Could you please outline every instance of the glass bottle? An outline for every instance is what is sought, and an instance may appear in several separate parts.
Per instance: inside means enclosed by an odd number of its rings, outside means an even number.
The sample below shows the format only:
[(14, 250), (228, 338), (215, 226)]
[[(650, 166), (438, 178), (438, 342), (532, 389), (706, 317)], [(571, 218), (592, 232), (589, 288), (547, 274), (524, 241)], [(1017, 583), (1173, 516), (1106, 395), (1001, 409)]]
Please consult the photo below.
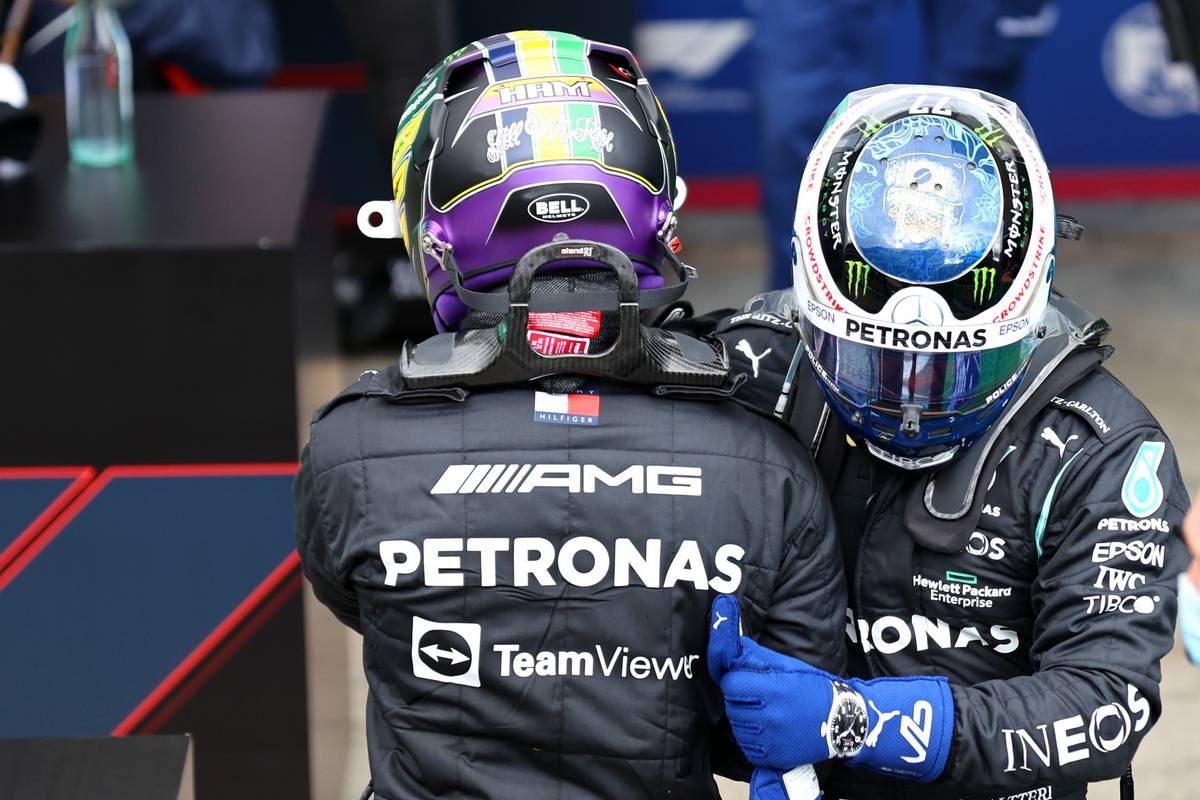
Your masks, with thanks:
[(117, 14), (108, 0), (75, 0), (74, 16), (66, 38), (64, 50), (66, 101), (69, 145), (72, 161), (89, 166), (111, 166), (128, 160), (132, 156), (133, 134), (132, 60), (128, 39)]

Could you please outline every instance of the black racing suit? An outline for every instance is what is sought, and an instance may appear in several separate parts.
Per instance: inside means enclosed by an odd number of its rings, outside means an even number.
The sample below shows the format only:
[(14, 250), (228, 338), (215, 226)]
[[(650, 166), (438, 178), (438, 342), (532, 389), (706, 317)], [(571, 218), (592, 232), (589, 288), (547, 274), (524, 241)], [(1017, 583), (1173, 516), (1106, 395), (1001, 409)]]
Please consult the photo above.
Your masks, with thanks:
[[(1025, 800), (1066, 800), (1085, 796), (1086, 783), (1121, 776), (1139, 743), (1160, 715), (1160, 659), (1172, 648), (1176, 604), (1175, 577), (1189, 563), (1178, 529), (1189, 502), (1171, 444), (1152, 415), (1114, 376), (1096, 368), (1048, 402), (1017, 435), (988, 485), (980, 518), (963, 551), (943, 554), (917, 545), (905, 524), (904, 506), (918, 477), (880, 462), (852, 442), (830, 414), (816, 460), (831, 490), (851, 600), (846, 623), (852, 677), (944, 675), (952, 682), (955, 707), (953, 747), (941, 781), (931, 785), (905, 783), (841, 765), (825, 784), (827, 800), (881, 798), (1019, 798)], [(801, 349), (787, 403), (780, 390), (800, 342), (788, 320), (768, 313), (724, 315), (720, 334), (735, 365), (750, 378), (740, 397), (766, 413), (785, 416), (794, 428), (812, 431), (818, 426), (794, 417), (824, 408)], [(711, 328), (721, 314), (693, 322), (693, 330)]]
[(845, 667), (843, 577), (826, 494), (786, 428), (732, 403), (653, 397), (643, 388), (598, 382), (591, 398), (538, 396), (532, 386), (472, 391), (466, 401), (404, 406), (394, 401), (396, 368), (365, 376), (316, 414), (296, 485), (296, 536), (304, 570), (320, 600), (363, 637), (364, 665), (370, 688), (367, 718), (370, 764), (375, 790), (384, 800), (718, 798), (712, 774), (736, 749), (723, 718), (722, 699), (705, 666), (709, 605), (720, 591), (741, 596), (747, 630), (774, 647), (836, 672)]

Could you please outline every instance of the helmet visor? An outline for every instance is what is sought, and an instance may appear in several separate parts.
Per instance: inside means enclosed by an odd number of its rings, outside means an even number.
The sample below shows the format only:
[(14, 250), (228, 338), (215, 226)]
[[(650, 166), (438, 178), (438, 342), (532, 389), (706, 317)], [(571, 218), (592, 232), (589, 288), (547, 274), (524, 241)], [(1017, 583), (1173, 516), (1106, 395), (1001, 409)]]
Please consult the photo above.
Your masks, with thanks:
[(816, 326), (802, 315), (800, 319), (801, 331), (814, 367), (830, 387), (858, 407), (873, 406), (896, 410), (901, 404), (918, 404), (928, 413), (966, 413), (982, 408), (1000, 397), (1015, 381), (1028, 361), (1038, 341), (1034, 335), (997, 348), (967, 352), (910, 352), (873, 346), (839, 337)]

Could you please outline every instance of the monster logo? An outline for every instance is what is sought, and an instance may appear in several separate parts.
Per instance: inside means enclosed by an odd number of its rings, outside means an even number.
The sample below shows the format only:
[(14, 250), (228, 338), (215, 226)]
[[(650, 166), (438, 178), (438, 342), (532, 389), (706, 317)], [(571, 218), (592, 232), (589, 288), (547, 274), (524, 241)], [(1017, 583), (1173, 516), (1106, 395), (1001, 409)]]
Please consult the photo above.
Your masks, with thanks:
[(994, 294), (996, 270), (994, 267), (979, 267), (972, 270), (973, 282), (973, 293), (972, 298), (975, 303), (980, 305), (991, 299)]
[(994, 126), (984, 125), (974, 129), (974, 132), (988, 145), (994, 146), (999, 141), (1005, 138), (1005, 132), (1003, 128)]
[(856, 299), (861, 298), (867, 291), (871, 269), (870, 265), (861, 261), (847, 260), (847, 278), (849, 295)]
[(855, 126), (858, 131), (865, 137), (870, 137), (884, 127), (885, 123), (872, 115), (866, 114)]

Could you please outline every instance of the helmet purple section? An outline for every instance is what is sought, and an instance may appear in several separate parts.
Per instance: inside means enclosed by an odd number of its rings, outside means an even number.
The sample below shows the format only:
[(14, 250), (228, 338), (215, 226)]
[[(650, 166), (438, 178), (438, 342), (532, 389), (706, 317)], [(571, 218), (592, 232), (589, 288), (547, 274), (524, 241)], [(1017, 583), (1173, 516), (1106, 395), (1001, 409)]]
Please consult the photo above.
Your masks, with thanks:
[[(600, 241), (619, 248), (631, 257), (643, 288), (655, 288), (664, 284), (657, 267), (662, 255), (657, 239), (671, 209), (665, 196), (653, 194), (634, 181), (607, 174), (595, 165), (582, 163), (538, 166), (523, 170), (506, 181), (464, 199), (450, 212), (427, 211), (426, 223), (443, 240), (453, 244), (455, 259), (469, 289), (483, 290), (507, 283), (517, 259), (529, 250), (551, 241), (554, 237)], [(431, 255), (424, 256), (430, 296), (435, 298), (434, 317), (439, 330), (455, 330), (468, 311), (453, 290), (449, 276)], [(550, 269), (587, 265), (587, 261), (559, 263)]]
[[(478, 41), (451, 56), (421, 83), (402, 116), (393, 163), (393, 178), (402, 230), (426, 290), (439, 331), (456, 330), (468, 312), (436, 257), (426, 250), (425, 242), (452, 246), (455, 263), (467, 287), (481, 292), (507, 283), (518, 260), (529, 250), (557, 238), (590, 239), (618, 247), (632, 259), (644, 289), (661, 286), (662, 236), (672, 217), (676, 180), (675, 150), (662, 109), (629, 51), (555, 32), (519, 31)], [(556, 268), (588, 265), (583, 262), (559, 264)]]

